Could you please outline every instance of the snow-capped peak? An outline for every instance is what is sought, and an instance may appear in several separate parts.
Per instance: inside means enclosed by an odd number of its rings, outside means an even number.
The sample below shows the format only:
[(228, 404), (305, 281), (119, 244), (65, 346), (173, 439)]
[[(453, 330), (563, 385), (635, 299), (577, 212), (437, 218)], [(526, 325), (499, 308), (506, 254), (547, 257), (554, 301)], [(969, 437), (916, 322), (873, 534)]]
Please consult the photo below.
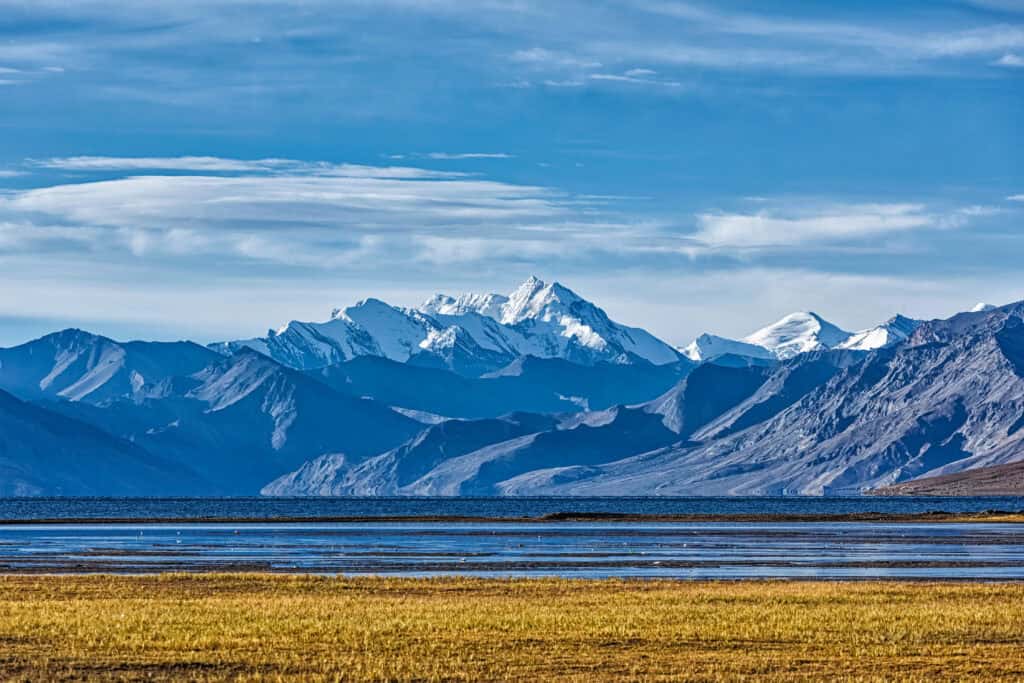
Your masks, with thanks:
[(560, 358), (583, 364), (641, 359), (656, 364), (673, 363), (681, 358), (673, 348), (641, 329), (623, 326), (609, 319), (604, 311), (557, 282), (548, 284), (533, 276), (521, 284), (510, 296), (494, 294), (435, 295), (416, 309), (397, 308), (377, 299), (366, 299), (344, 309), (336, 309), (327, 323), (292, 323), (265, 338), (226, 343), (216, 346), (224, 352), (247, 346), (290, 366), (305, 369), (335, 363), (360, 355), (381, 355), (401, 363), (426, 353), (455, 350), (460, 354), (473, 356), (475, 360), (458, 360), (463, 367), (505, 364), (518, 357), (529, 355), (546, 358)]
[(501, 323), (509, 325), (513, 325), (528, 319), (541, 319), (549, 321), (565, 313), (567, 308), (578, 302), (584, 301), (576, 293), (556, 282), (548, 284), (532, 275), (512, 293), (502, 307)]
[(997, 307), (991, 304), (979, 302), (969, 311), (973, 313), (986, 312), (991, 311), (996, 309)]
[(733, 354), (753, 358), (770, 359), (774, 357), (771, 352), (760, 346), (710, 334), (702, 334), (690, 344), (684, 348), (679, 349), (687, 358), (698, 362), (711, 359), (726, 354)]
[(344, 314), (345, 318), (354, 322), (375, 340), (387, 358), (401, 362), (407, 361), (419, 348), (420, 343), (437, 324), (417, 311), (399, 309), (375, 298), (361, 300), (355, 305), (345, 309)]
[(921, 322), (901, 315), (897, 315), (881, 325), (854, 333), (846, 340), (837, 346), (839, 348), (866, 351), (888, 347), (903, 341), (910, 337), (916, 329), (920, 326)]
[(419, 310), (430, 315), (462, 316), (471, 313), (477, 313), (497, 320), (501, 319), (503, 305), (508, 302), (508, 297), (494, 293), (483, 294), (465, 293), (455, 297), (443, 294), (436, 294), (421, 305)]
[(851, 333), (841, 329), (812, 312), (797, 312), (789, 315), (776, 322), (745, 337), (742, 341), (766, 348), (780, 359), (786, 359), (805, 352), (835, 348), (851, 337)]

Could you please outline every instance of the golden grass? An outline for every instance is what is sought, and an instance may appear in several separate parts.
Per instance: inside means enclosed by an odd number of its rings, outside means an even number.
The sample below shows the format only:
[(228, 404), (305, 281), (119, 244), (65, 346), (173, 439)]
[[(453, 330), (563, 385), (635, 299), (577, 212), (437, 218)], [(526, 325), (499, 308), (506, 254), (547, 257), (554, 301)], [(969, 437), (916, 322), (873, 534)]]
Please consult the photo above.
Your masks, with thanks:
[(1024, 679), (1024, 584), (707, 582), (331, 578), (261, 575), (161, 575), (141, 577), (79, 576), (0, 576), (0, 679), (43, 681), (69, 679), (464, 680), (580, 681), (627, 680), (923, 680)]

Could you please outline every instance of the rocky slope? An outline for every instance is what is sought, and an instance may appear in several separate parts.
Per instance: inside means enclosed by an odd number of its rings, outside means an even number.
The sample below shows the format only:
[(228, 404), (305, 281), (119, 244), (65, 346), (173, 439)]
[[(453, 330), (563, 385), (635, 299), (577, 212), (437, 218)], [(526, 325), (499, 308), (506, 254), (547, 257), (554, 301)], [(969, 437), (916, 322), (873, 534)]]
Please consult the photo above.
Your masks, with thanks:
[(914, 496), (1024, 496), (1024, 461), (1010, 464), (979, 468), (951, 474), (922, 478), (873, 490), (871, 494), (893, 496), (899, 495)]

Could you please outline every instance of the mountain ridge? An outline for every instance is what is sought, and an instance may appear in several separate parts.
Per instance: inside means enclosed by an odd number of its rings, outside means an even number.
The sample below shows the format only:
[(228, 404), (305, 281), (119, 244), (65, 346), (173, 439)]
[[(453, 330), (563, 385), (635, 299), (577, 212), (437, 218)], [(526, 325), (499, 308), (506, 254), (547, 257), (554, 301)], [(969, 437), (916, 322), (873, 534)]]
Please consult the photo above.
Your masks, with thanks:
[[(292, 323), (263, 338), (206, 348), (190, 342), (122, 342), (78, 329), (60, 331), (0, 352), (0, 391), (5, 392), (9, 427), (0, 483), (20, 492), (87, 491), (190, 492), (199, 495), (308, 494), (439, 495), (826, 495), (854, 493), (924, 477), (1024, 460), (1024, 302), (998, 307), (979, 306), (943, 320), (920, 321), (898, 315), (873, 328), (850, 334), (814, 313), (795, 313), (748, 336), (765, 347), (705, 334), (683, 354), (643, 331), (613, 322), (604, 311), (562, 285), (530, 278), (509, 295), (437, 295), (415, 309), (401, 309), (371, 297), (334, 313), (326, 323)], [(80, 434), (86, 473), (73, 458), (75, 443), (60, 434)], [(110, 473), (109, 487), (101, 487), (102, 468), (114, 468), (123, 457), (126, 471)]]

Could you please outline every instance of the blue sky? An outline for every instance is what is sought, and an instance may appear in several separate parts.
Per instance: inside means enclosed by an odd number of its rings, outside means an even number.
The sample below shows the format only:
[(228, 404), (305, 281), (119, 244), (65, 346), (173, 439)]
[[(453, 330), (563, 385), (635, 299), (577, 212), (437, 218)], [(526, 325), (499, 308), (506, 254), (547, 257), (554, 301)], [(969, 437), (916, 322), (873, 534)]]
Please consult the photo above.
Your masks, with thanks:
[(0, 344), (12, 343), (71, 324), (120, 337), (220, 339), (255, 335), (291, 319), (325, 319), (331, 309), (370, 295), (411, 306), (436, 291), (507, 290), (530, 274), (560, 280), (626, 321), (681, 345), (703, 330), (738, 336), (796, 309), (813, 309), (847, 328), (865, 327), (899, 312), (920, 317), (943, 316), (985, 300), (1000, 303), (1024, 297), (1024, 125), (1024, 2), (1013, 0), (845, 3), (525, 0), (183, 0), (0, 1)]

